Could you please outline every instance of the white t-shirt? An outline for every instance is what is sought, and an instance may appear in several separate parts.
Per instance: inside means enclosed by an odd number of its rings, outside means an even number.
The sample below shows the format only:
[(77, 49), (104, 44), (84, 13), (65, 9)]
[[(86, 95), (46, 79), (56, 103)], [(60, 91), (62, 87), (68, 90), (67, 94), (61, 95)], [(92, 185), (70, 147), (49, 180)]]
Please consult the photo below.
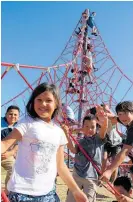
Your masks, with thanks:
[(22, 137), (22, 141), (19, 142), (18, 145), (19, 146), (17, 156), (12, 175), (8, 183), (8, 190), (14, 192), (26, 194), (36, 196), (45, 195), (53, 189), (57, 173), (56, 158), (57, 151), (60, 145), (64, 145), (68, 143), (65, 135), (62, 129), (53, 123), (48, 124), (42, 120), (37, 118), (33, 119), (27, 116), (18, 123), (15, 128), (21, 133)]
[(116, 130), (116, 128), (114, 128), (110, 131), (109, 135), (109, 139), (110, 139), (113, 146), (116, 146), (122, 143), (122, 139)]

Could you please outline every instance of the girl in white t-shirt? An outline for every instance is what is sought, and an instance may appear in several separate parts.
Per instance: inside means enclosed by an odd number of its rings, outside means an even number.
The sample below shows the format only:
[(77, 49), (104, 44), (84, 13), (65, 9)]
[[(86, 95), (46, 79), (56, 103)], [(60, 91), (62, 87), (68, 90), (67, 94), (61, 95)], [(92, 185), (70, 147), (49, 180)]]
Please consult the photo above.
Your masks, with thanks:
[(64, 162), (64, 145), (67, 144), (66, 136), (61, 128), (51, 121), (57, 114), (59, 110), (60, 104), (58, 91), (56, 87), (52, 84), (43, 83), (34, 89), (26, 107), (27, 113), (28, 115), (23, 118), (16, 126), (8, 137), (3, 140), (1, 145), (3, 153), (11, 146), (17, 141), (19, 141), (18, 146), (18, 151), (16, 160), (14, 168), (10, 179), (8, 185), (9, 194), (9, 198), (10, 202), (21, 202), (25, 201), (42, 202), (58, 202), (60, 201), (55, 191), (55, 181), (57, 172), (67, 185), (72, 192), (76, 202), (88, 202), (87, 198), (84, 194), (78, 187), (71, 175), (67, 167)]

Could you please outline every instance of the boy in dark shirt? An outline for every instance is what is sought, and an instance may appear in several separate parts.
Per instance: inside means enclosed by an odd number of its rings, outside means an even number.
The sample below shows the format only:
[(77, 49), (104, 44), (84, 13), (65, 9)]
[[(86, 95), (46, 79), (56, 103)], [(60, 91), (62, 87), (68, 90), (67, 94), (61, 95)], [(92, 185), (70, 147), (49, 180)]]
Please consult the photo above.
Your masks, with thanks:
[[(108, 125), (108, 121), (107, 117), (103, 116), (101, 118), (98, 114), (101, 107), (98, 107), (97, 112), (97, 117), (98, 115), (100, 121), (102, 122), (101, 127), (97, 133), (97, 126), (96, 128), (97, 123), (96, 118), (95, 116), (91, 114), (85, 117), (84, 117), (82, 130), (84, 135), (83, 139), (79, 139), (79, 143), (86, 152), (101, 170), (103, 152), (104, 148), (105, 136), (107, 131)], [(78, 185), (84, 192), (87, 196), (89, 200), (89, 202), (96, 202), (96, 183), (98, 179), (98, 174), (96, 170), (93, 166), (91, 162), (89, 161), (88, 160), (77, 145), (74, 146), (69, 136), (69, 132), (65, 131), (68, 141), (68, 145), (67, 145), (71, 152), (76, 154), (75, 157), (75, 161), (73, 173), (73, 176)], [(66, 202), (75, 202), (71, 192), (69, 190)]]
[(125, 126), (126, 126), (127, 130), (126, 132), (127, 136), (123, 147), (121, 151), (116, 157), (115, 159), (105, 172), (102, 174), (101, 179), (105, 180), (105, 181), (110, 179), (111, 175), (114, 171), (124, 160), (126, 156), (130, 153), (133, 148), (133, 102), (127, 101), (126, 101), (119, 103), (116, 107), (116, 112), (121, 123)]

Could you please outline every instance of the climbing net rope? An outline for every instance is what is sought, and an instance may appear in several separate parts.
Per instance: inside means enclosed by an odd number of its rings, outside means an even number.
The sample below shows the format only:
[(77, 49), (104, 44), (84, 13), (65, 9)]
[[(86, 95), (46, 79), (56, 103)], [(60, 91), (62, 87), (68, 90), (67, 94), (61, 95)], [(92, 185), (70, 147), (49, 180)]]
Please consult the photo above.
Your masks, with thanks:
[[(47, 82), (56, 84), (59, 88), (62, 102), (70, 106), (73, 110), (78, 120), (79, 111), (82, 107), (82, 113), (80, 118), (82, 119), (87, 109), (94, 107), (95, 105), (104, 103), (109, 105), (113, 111), (118, 101), (129, 100), (132, 93), (133, 95), (133, 80), (127, 77), (124, 72), (120, 69), (111, 56), (101, 36), (97, 26), (96, 25), (97, 32), (97, 36), (91, 34), (91, 29), (92, 28), (88, 27), (87, 34), (87, 38), (84, 37), (85, 30), (81, 30), (80, 35), (75, 32), (78, 28), (78, 27), (82, 27), (82, 15), (77, 25), (74, 30), (65, 47), (53, 65), (49, 66), (26, 65), (20, 64), (3, 62), (1, 63), (2, 69), (2, 93), (6, 92), (8, 98), (8, 92), (12, 92), (12, 97), (6, 100), (2, 104), (2, 110), (6, 110), (8, 106), (13, 104), (21, 106), (21, 115), (23, 116), (25, 113), (25, 106), (30, 95), (33, 89), (39, 84), (43, 82)], [(85, 48), (84, 46), (85, 42), (89, 44), (92, 48), (93, 59), (93, 70), (91, 74), (91, 83), (88, 79), (88, 74), (85, 67), (84, 52)], [(13, 78), (14, 73), (18, 75), (18, 80), (14, 81)], [(20, 89), (18, 93), (16, 93), (15, 86), (20, 86)], [(12, 78), (12, 82), (7, 85), (8, 77)], [(35, 78), (35, 81), (32, 81), (30, 75)]]
[[(111, 56), (97, 28), (98, 36), (91, 35), (91, 29), (88, 30), (88, 35), (91, 39), (91, 45), (93, 45), (93, 50), (94, 56), (93, 63), (97, 71), (94, 70), (92, 73), (92, 80), (93, 84), (89, 84), (85, 81), (82, 86), (80, 80), (82, 69), (81, 67), (83, 62), (83, 42), (78, 35), (75, 34), (76, 29), (81, 26), (81, 19), (77, 25), (73, 32), (64, 49), (58, 58), (52, 66), (48, 67), (27, 65), (16, 64), (4, 62), (1, 63), (2, 69), (2, 93), (11, 91), (13, 96), (16, 92), (14, 87), (20, 85), (20, 92), (2, 103), (2, 109), (6, 108), (13, 103), (17, 104), (19, 106), (25, 106), (27, 98), (35, 86), (42, 82), (47, 82), (56, 84), (60, 89), (61, 100), (71, 106), (77, 116), (78, 116), (78, 112), (80, 103), (82, 102), (83, 116), (86, 109), (92, 107), (97, 104), (102, 103), (109, 104), (110, 108), (112, 108), (116, 105), (117, 101), (121, 101), (125, 99), (130, 99), (130, 96), (133, 92), (133, 81), (125, 75), (125, 74), (115, 62)], [(8, 89), (6, 89), (7, 84), (8, 80), (8, 76), (13, 79), (13, 75), (17, 73), (20, 77), (18, 79), (19, 85), (17, 81), (13, 81), (8, 85)], [(71, 89), (70, 85), (69, 85), (71, 78), (75, 86), (75, 90)], [(30, 74), (35, 75), (36, 81), (31, 81)], [(22, 107), (22, 115), (24, 112), (24, 107)], [(5, 79), (7, 74), (7, 80)], [(21, 82), (19, 81), (21, 76)], [(8, 92), (7, 95), (8, 98)]]

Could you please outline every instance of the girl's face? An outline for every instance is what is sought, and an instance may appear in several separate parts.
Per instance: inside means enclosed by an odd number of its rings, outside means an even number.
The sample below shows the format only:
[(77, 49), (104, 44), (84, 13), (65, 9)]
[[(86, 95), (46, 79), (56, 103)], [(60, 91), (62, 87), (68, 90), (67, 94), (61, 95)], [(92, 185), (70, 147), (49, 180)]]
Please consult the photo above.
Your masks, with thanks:
[(54, 96), (51, 92), (47, 91), (46, 91), (42, 93), (35, 98), (34, 103), (34, 109), (36, 113), (37, 113), (40, 118), (46, 122), (50, 122), (51, 120), (52, 115), (56, 108), (56, 101)]
[(85, 120), (83, 127), (83, 132), (85, 136), (92, 136), (96, 134), (96, 120)]
[(13, 125), (18, 121), (19, 117), (19, 111), (16, 109), (12, 109), (10, 110), (6, 113), (6, 117), (8, 125)]
[(130, 125), (130, 124), (133, 120), (133, 113), (129, 112), (118, 112), (118, 115), (119, 119), (125, 126)]

